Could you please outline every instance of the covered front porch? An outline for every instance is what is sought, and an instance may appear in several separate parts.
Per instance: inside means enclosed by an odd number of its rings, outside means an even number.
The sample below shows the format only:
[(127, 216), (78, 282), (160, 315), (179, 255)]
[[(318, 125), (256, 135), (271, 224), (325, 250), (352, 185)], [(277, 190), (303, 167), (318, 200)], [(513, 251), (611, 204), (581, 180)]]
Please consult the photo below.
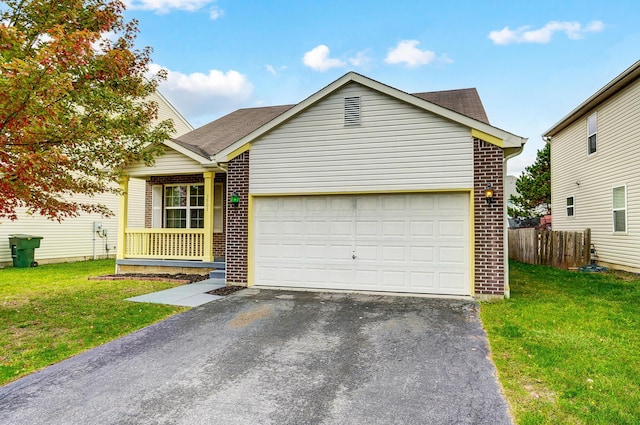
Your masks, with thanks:
[[(116, 263), (116, 273), (178, 273), (207, 275), (214, 271), (214, 277), (224, 277), (225, 261), (225, 247), (226, 173), (211, 171), (189, 174), (160, 174), (156, 167), (134, 170), (121, 178), (120, 185), (121, 192), (118, 219), (118, 239)], [(143, 180), (144, 189), (140, 188), (139, 180)]]

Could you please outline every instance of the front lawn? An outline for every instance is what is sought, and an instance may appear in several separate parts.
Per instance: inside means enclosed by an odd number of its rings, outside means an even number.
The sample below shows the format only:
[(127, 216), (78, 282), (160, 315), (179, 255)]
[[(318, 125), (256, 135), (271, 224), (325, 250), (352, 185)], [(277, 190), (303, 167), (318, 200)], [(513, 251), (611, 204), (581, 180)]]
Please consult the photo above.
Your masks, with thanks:
[(125, 298), (173, 287), (176, 283), (121, 280), (87, 280), (88, 277), (114, 273), (115, 264), (113, 260), (94, 261), (46, 265), (24, 269), (10, 268), (0, 269), (0, 385), (86, 350), (109, 341), (177, 313), (187, 309), (182, 307), (124, 301)]
[(489, 338), (493, 359), (497, 366), (499, 377), (518, 424), (640, 424), (640, 277), (624, 273), (588, 273), (574, 272), (512, 262), (510, 275), (511, 299), (504, 302), (481, 304), (481, 317)]

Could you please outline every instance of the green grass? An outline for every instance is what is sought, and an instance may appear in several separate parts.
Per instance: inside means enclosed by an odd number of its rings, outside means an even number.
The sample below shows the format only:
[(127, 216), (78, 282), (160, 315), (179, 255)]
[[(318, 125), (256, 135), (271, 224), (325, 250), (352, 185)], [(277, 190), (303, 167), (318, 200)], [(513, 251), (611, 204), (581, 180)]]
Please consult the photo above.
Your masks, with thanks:
[(10, 268), (0, 269), (0, 385), (136, 330), (187, 309), (180, 307), (124, 301), (125, 298), (173, 287), (176, 283), (121, 280), (88, 280), (88, 277), (113, 273), (115, 265), (113, 260), (94, 261), (46, 265), (24, 269)]
[(640, 424), (640, 277), (624, 273), (580, 273), (512, 262), (510, 275), (511, 299), (497, 303), (481, 304), (481, 317), (489, 338), (493, 358), (498, 370), (499, 378), (518, 424)]

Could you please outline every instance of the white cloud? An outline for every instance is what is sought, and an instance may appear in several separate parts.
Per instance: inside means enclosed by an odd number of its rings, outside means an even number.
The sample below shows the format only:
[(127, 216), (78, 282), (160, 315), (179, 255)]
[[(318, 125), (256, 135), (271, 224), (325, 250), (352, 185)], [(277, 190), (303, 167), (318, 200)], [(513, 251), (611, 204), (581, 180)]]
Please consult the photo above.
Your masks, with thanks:
[(270, 64), (266, 64), (265, 67), (266, 70), (270, 73), (275, 76), (279, 74), (280, 71), (283, 71), (287, 69), (287, 66), (284, 66), (284, 65), (277, 68)]
[(215, 20), (223, 16), (224, 15), (224, 11), (217, 6), (213, 6), (210, 10), (210, 18), (211, 20)]
[(573, 40), (582, 38), (587, 33), (600, 32), (604, 30), (605, 26), (602, 21), (593, 21), (584, 26), (578, 22), (573, 21), (569, 22), (551, 21), (541, 28), (532, 30), (530, 26), (522, 26), (512, 31), (508, 26), (500, 30), (494, 30), (489, 33), (488, 38), (498, 45), (506, 45), (514, 43), (533, 43), (544, 44), (549, 43), (556, 32), (564, 32), (568, 38)]
[(355, 57), (349, 58), (349, 61), (353, 66), (358, 67), (367, 67), (371, 64), (372, 60), (368, 55), (369, 51), (369, 49), (358, 52)]
[[(246, 76), (236, 71), (232, 70), (225, 72), (217, 70), (211, 70), (206, 74), (197, 72), (189, 74), (185, 74), (178, 71), (174, 71), (164, 68), (167, 72), (167, 80), (160, 82), (160, 90), (176, 107), (182, 113), (194, 124), (205, 123), (198, 117), (209, 116), (222, 111), (226, 112), (245, 105), (253, 94), (253, 86), (248, 80)], [(154, 74), (163, 68), (156, 64), (151, 64), (149, 71)]]
[(326, 45), (320, 45), (305, 53), (303, 59), (303, 63), (308, 67), (316, 71), (323, 72), (331, 68), (342, 67), (346, 64), (341, 60), (329, 57), (330, 51)]
[[(215, 0), (125, 0), (125, 3), (128, 9), (136, 10), (149, 10), (154, 11), (159, 14), (164, 14), (168, 13), (172, 10), (180, 10), (192, 12), (196, 11), (211, 3), (215, 3)], [(223, 11), (214, 5), (210, 11), (210, 17), (214, 20), (222, 16)]]
[(415, 67), (428, 64), (436, 58), (436, 54), (434, 52), (427, 50), (420, 50), (417, 46), (421, 43), (416, 40), (403, 40), (398, 43), (396, 47), (390, 49), (384, 62), (391, 64), (399, 64), (403, 63), (410, 67)]

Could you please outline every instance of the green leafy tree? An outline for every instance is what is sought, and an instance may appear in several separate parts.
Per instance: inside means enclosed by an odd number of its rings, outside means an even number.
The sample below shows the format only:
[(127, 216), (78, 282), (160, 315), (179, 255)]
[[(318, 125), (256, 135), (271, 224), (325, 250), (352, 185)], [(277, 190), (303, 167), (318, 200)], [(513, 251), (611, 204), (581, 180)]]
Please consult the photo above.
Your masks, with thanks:
[[(151, 48), (136, 50), (137, 21), (124, 21), (124, 4), (118, 0), (7, 0), (0, 3), (0, 216), (16, 220), (18, 207), (26, 207), (28, 212), (59, 220), (76, 215), (83, 211), (111, 215), (107, 207), (91, 201), (96, 194), (120, 191), (116, 183), (121, 165), (134, 161), (152, 162), (162, 143), (173, 131), (173, 123), (169, 120), (157, 123), (158, 104), (148, 99), (164, 75), (147, 76)], [(79, 194), (87, 196), (74, 199)]]
[(510, 200), (514, 206), (509, 208), (509, 216), (514, 217), (535, 217), (551, 213), (551, 189), (550, 156), (550, 144), (546, 143), (543, 149), (538, 150), (535, 162), (531, 165), (526, 167), (524, 171), (516, 181), (516, 189), (519, 195), (511, 195)]

